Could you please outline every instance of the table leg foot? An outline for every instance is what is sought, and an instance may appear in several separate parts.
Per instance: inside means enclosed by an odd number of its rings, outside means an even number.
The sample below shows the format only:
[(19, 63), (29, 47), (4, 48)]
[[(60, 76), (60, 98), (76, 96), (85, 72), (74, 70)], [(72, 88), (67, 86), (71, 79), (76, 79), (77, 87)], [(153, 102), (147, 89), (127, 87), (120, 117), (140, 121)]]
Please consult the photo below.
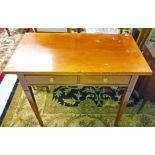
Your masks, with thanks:
[(44, 125), (43, 121), (39, 121), (40, 126), (43, 127), (44, 127)]
[[(119, 127), (119, 123), (121, 116), (122, 115), (117, 115), (116, 119), (115, 120), (114, 125), (115, 127)], [(120, 113), (120, 111), (117, 112)]]
[(119, 122), (123, 114), (128, 103), (130, 97), (135, 85), (138, 78), (138, 76), (132, 76), (132, 77), (128, 86), (124, 94), (121, 98), (121, 99), (119, 107), (115, 121), (114, 125), (118, 125)]
[(114, 127), (120, 127), (118, 123), (116, 121), (114, 124)]
[(38, 109), (36, 101), (31, 87), (27, 85), (26, 81), (23, 75), (21, 74), (19, 74), (18, 77), (20, 81), (21, 85), (23, 88), (25, 94), (27, 98), (34, 113), (40, 125), (40, 126), (44, 126), (43, 122), (41, 118), (40, 113)]

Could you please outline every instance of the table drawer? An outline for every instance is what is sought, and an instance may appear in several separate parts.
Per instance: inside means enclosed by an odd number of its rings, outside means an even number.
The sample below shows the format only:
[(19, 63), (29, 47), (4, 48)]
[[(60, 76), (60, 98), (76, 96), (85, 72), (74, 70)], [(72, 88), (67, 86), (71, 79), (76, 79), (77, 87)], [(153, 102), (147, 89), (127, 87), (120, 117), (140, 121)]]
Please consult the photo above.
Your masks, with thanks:
[(80, 76), (80, 84), (102, 84), (103, 82), (103, 76), (98, 75), (100, 76), (92, 75), (84, 75)]
[(131, 77), (129, 76), (113, 76), (109, 75), (111, 76), (107, 75), (108, 76), (104, 75), (106, 76), (101, 75), (97, 76), (85, 75), (87, 76), (80, 76), (80, 83), (83, 84), (106, 84), (104, 85), (108, 84), (106, 85), (115, 84), (125, 85), (129, 83)]
[(52, 75), (54, 76), (25, 76), (26, 80), (28, 84), (41, 84), (39, 85), (44, 84), (77, 84), (77, 76), (72, 76), (68, 75), (64, 76), (56, 76)]

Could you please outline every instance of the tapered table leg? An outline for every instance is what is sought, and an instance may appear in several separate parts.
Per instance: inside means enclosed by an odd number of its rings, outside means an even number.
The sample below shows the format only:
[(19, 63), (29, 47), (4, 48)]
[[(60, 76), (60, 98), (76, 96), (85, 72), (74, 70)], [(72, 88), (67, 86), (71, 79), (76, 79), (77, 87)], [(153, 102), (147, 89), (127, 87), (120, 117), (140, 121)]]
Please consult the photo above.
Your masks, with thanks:
[(119, 124), (118, 124), (122, 116), (122, 114), (123, 114), (128, 103), (128, 102), (133, 90), (138, 78), (138, 76), (132, 76), (132, 77), (126, 90), (125, 94), (122, 96), (119, 108), (115, 121), (114, 125), (117, 126), (119, 126)]
[(43, 123), (42, 119), (41, 119), (39, 111), (37, 106), (33, 92), (31, 87), (27, 85), (26, 81), (23, 75), (22, 74), (18, 74), (18, 78), (23, 89), (26, 96), (28, 100), (35, 115), (38, 120), (39, 124), (42, 126), (44, 126)]

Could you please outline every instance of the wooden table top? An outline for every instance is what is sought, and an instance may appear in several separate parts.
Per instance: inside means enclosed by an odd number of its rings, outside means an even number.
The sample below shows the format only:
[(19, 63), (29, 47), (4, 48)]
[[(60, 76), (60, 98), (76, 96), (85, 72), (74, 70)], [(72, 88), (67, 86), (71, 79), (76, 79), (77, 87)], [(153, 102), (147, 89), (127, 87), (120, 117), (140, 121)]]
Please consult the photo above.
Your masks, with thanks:
[(93, 34), (61, 33), (26, 33), (23, 38), (7, 65), (3, 72), (6, 73), (49, 73), (53, 74), (65, 73), (70, 74), (77, 73), (81, 74), (85, 73), (100, 74), (104, 73), (105, 74), (146, 75), (150, 75), (152, 72), (132, 36), (128, 35), (128, 36), (121, 34)]

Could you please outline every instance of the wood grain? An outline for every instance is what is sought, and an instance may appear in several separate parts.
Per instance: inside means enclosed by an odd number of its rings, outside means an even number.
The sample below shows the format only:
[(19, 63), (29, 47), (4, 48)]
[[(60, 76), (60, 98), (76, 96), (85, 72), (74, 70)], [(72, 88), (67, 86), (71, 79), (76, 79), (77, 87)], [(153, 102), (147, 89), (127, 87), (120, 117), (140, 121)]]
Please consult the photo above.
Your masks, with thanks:
[(106, 85), (104, 84), (110, 85), (108, 84), (114, 85), (118, 84), (122, 85), (120, 84), (124, 85), (128, 85), (129, 82), (131, 77), (129, 76), (107, 76), (109, 75), (105, 76), (102, 76), (98, 75), (94, 76), (88, 75), (84, 75), (80, 76), (80, 83), (83, 84), (89, 84), (87, 85), (92, 84), (102, 84)]
[(34, 85), (32, 84), (40, 85), (49, 84), (47, 85), (53, 84), (51, 85), (56, 84), (56, 85), (59, 84), (67, 84), (65, 85), (70, 84), (77, 84), (77, 76), (69, 76), (71, 75), (67, 76), (69, 75), (65, 76), (56, 76), (52, 75), (54, 76), (25, 76), (26, 82), (27, 80), (28, 85)]
[(74, 34), (66, 33), (59, 34), (57, 33), (52, 34), (50, 33), (27, 33), (23, 38), (10, 60), (7, 65), (3, 72), (6, 73), (38, 73), (63, 74), (63, 73), (70, 74), (79, 73), (77, 74), (86, 73), (98, 74), (102, 73), (106, 74), (110, 74), (137, 75), (150, 75), (152, 72), (150, 68), (145, 60), (133, 38), (131, 35), (128, 36), (120, 34), (82, 34), (72, 33)]

